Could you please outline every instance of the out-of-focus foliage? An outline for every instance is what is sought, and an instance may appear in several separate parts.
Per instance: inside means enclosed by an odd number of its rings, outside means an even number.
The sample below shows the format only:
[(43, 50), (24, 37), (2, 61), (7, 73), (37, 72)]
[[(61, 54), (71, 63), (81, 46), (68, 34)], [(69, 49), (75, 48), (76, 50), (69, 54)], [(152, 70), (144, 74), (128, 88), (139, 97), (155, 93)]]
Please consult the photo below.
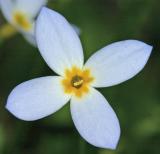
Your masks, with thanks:
[[(14, 86), (24, 81), (41, 76), (53, 75), (53, 73), (44, 62), (37, 49), (31, 46), (24, 40), (19, 33), (6, 41), (0, 40), (0, 154), (7, 154), (62, 154), (66, 153), (73, 154), (141, 154), (159, 154), (160, 138), (160, 51), (160, 1), (156, 0), (50, 0), (48, 6), (63, 14), (70, 22), (80, 27), (82, 32), (81, 37), (85, 53), (86, 59), (97, 50), (106, 45), (112, 42), (128, 39), (138, 39), (154, 46), (154, 49), (148, 63), (143, 71), (134, 78), (120, 85), (103, 89), (102, 92), (113, 107), (119, 118), (122, 131), (121, 136), (117, 150), (113, 151), (93, 147), (84, 141), (79, 135), (75, 128), (71, 119), (69, 108), (69, 104), (53, 115), (38, 121), (32, 122), (24, 122), (17, 119), (5, 110), (5, 103), (8, 95)], [(1, 26), (6, 23), (1, 14), (0, 19)]]

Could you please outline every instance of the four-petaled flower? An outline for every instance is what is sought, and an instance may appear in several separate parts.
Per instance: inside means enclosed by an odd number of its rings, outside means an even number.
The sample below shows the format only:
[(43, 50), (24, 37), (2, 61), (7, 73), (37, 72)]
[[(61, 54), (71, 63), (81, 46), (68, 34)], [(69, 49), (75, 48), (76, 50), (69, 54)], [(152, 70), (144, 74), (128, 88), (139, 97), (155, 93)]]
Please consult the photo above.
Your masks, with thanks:
[(65, 18), (56, 12), (44, 7), (41, 11), (36, 23), (36, 36), (38, 47), (42, 56), (51, 69), (55, 71), (58, 75), (54, 76), (43, 77), (25, 82), (17, 86), (11, 93), (8, 99), (6, 107), (10, 112), (18, 118), (23, 120), (30, 121), (39, 119), (49, 115), (57, 111), (70, 100), (71, 113), (75, 126), (83, 138), (90, 143), (98, 147), (115, 149), (119, 139), (120, 133), (120, 128), (117, 116), (103, 95), (94, 88), (107, 87), (121, 83), (131, 78), (139, 72), (140, 72), (146, 63), (151, 53), (152, 47), (142, 42), (134, 40), (129, 40), (117, 42), (103, 48), (91, 56), (84, 66), (84, 59), (82, 47), (79, 39), (77, 35)]
[(16, 28), (24, 37), (28, 42), (35, 46), (36, 44), (34, 34), (34, 27), (35, 19), (39, 12), (42, 6), (46, 5), (47, 1), (47, 0), (10, 0), (0, 0), (0, 3), (3, 15), (4, 15), (8, 22)]

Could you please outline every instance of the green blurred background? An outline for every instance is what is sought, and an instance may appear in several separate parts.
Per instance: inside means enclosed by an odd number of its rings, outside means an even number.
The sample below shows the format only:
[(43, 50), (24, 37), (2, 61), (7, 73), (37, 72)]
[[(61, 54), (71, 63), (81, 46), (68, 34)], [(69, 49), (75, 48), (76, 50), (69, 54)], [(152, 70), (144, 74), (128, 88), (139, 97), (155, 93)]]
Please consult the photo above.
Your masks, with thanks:
[[(25, 122), (17, 119), (10, 114), (5, 108), (6, 99), (13, 87), (22, 82), (30, 79), (42, 76), (53, 75), (53, 73), (48, 67), (40, 55), (38, 50), (26, 42), (20, 34), (14, 36), (7, 40), (0, 42), (0, 154), (75, 154), (160, 154), (160, 53), (160, 0), (50, 0), (48, 6), (63, 14), (70, 22), (80, 27), (82, 33), (80, 37), (83, 44), (86, 59), (97, 50), (106, 45), (120, 40), (131, 39), (135, 39), (143, 41), (154, 46), (152, 54), (147, 64), (141, 73), (132, 79), (122, 84), (100, 90), (105, 96), (110, 103), (119, 118), (122, 132), (118, 146), (115, 151), (96, 148), (84, 141), (79, 135), (73, 124), (70, 113), (69, 104), (54, 114), (41, 120), (33, 122)], [(2, 26), (6, 21), (0, 13), (0, 25)]]

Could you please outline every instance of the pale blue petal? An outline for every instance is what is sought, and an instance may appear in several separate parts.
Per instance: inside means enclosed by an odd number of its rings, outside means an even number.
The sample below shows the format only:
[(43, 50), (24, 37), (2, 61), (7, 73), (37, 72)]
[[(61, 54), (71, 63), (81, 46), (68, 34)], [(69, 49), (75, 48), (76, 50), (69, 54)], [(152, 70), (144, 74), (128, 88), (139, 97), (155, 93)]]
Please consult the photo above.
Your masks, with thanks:
[(96, 90), (92, 88), (91, 88), (88, 94), (87, 94), (81, 98), (72, 97), (71, 102), (71, 114), (75, 125), (81, 136), (89, 143), (97, 147), (113, 149), (115, 149), (117, 145), (120, 135), (120, 129), (119, 122), (115, 113), (102, 94)]
[(24, 82), (16, 87), (15, 87), (11, 93), (8, 98), (6, 107), (12, 114), (18, 118), (23, 120), (30, 121), (37, 120), (47, 116), (57, 111), (69, 101), (70, 97), (69, 95), (64, 94), (63, 88), (61, 84), (61, 77), (51, 76), (47, 77), (43, 77)]
[(66, 69), (68, 68), (68, 69), (76, 65), (77, 66), (81, 68), (82, 68), (83, 64), (83, 52), (80, 40), (78, 36), (71, 26), (63, 16), (56, 12), (51, 10), (44, 7), (41, 12), (37, 20), (36, 25), (36, 38), (37, 44), (41, 54), (49, 66), (57, 73), (61, 75), (64, 75)]
[(91, 73), (95, 79), (92, 85), (92, 86), (97, 87), (106, 87), (115, 85), (123, 82), (131, 78), (141, 71), (144, 67), (148, 60), (152, 50), (152, 46), (146, 44), (140, 41), (134, 40), (125, 40), (127, 41), (122, 41), (114, 43), (103, 48), (91, 56), (87, 62), (86, 61), (85, 67), (91, 69)]

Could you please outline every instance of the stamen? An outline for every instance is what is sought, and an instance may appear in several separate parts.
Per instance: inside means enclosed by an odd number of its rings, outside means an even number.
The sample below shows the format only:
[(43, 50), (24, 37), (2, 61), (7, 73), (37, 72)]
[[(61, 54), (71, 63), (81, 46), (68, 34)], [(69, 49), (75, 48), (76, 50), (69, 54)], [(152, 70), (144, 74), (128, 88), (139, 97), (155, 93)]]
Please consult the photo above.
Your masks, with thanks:
[(24, 29), (27, 30), (29, 30), (31, 27), (31, 25), (29, 21), (28, 20), (26, 15), (20, 12), (16, 12), (13, 17), (14, 22), (19, 26)]
[(84, 81), (82, 77), (76, 75), (76, 76), (73, 77), (71, 81), (71, 85), (76, 88), (78, 89), (82, 86)]

